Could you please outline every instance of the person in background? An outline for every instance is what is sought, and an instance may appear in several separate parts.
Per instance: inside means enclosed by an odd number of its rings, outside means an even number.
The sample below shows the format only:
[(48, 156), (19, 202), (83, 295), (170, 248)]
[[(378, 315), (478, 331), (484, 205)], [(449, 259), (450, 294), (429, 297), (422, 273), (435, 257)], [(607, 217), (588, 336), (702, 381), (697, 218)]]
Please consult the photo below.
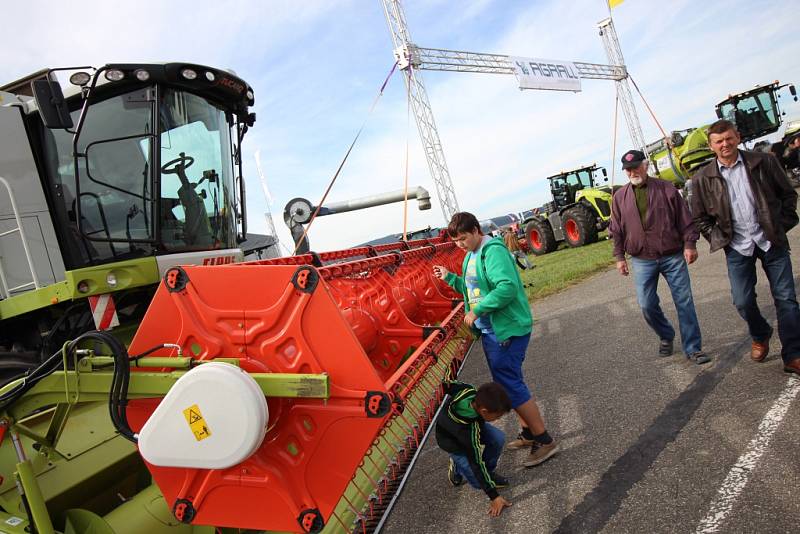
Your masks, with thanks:
[(529, 259), (527, 254), (521, 248), (517, 235), (511, 228), (505, 230), (503, 238), (507, 248), (514, 257), (516, 263), (519, 268), (525, 270), (532, 268), (533, 266)]
[(613, 195), (612, 218), (609, 231), (614, 241), (613, 251), (618, 272), (625, 277), (629, 274), (626, 253), (631, 256), (638, 302), (646, 322), (660, 338), (658, 356), (665, 357), (672, 355), (675, 330), (663, 312), (657, 292), (658, 278), (663, 275), (669, 286), (678, 316), (683, 350), (687, 358), (697, 364), (705, 364), (712, 360), (703, 352), (701, 334), (692, 295), (688, 266), (697, 259), (696, 242), (699, 237), (686, 203), (677, 189), (670, 182), (647, 176), (649, 162), (642, 151), (631, 150), (622, 156), (622, 166), (630, 181)]

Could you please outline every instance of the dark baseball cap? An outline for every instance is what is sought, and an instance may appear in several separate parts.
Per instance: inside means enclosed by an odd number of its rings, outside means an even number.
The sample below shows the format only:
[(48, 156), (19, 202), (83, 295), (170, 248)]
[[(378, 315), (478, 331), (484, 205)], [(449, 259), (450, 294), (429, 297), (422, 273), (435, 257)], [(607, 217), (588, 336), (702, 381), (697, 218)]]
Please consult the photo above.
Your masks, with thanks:
[(621, 159), (623, 169), (629, 169), (637, 167), (644, 161), (647, 160), (643, 152), (636, 150), (630, 150), (623, 155)]

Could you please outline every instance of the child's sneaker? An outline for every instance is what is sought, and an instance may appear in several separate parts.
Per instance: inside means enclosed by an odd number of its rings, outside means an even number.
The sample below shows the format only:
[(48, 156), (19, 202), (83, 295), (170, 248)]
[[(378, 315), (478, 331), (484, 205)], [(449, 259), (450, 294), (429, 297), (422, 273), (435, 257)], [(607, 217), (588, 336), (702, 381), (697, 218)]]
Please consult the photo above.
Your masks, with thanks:
[(534, 441), (531, 447), (531, 451), (524, 463), (524, 467), (532, 467), (542, 463), (557, 453), (559, 449), (558, 445), (555, 440), (548, 444), (544, 444)]
[(464, 483), (464, 477), (457, 472), (455, 464), (451, 457), (448, 464), (448, 470), (447, 474), (448, 480), (452, 486), (457, 487)]

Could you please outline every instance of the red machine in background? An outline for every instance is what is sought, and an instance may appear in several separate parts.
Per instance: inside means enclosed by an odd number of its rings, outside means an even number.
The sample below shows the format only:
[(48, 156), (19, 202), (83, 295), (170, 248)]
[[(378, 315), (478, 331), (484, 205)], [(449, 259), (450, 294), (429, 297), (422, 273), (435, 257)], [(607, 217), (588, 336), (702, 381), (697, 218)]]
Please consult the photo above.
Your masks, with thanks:
[[(142, 431), (141, 439), (166, 440), (185, 450), (162, 451), (149, 459), (140, 440), (140, 450), (173, 515), (183, 523), (275, 531), (324, 532), (368, 532), (378, 524), (442, 401), (442, 380), (455, 376), (474, 337), (463, 323), (462, 297), (432, 275), (432, 265), (440, 264), (455, 272), (460, 271), (463, 251), (441, 238), (221, 266), (188, 266), (169, 269), (129, 349), (131, 354), (146, 352), (169, 343), (182, 348), (163, 348), (148, 353), (152, 357), (190, 355), (195, 363), (227, 361), (254, 377), (271, 381), (267, 390), (268, 424), (253, 441), (255, 452), (233, 457), (236, 464), (210, 468), (204, 463), (213, 447), (232, 448), (226, 435), (257, 417), (257, 408), (227, 408), (228, 394), (216, 398), (214, 388), (195, 384), (192, 393), (171, 399), (177, 384), (162, 398), (130, 400), (126, 414), (134, 431)], [(171, 418), (172, 423), (141, 430), (154, 413)], [(291, 391), (281, 389), (279, 379), (284, 375)], [(191, 370), (180, 380), (190, 384)]]

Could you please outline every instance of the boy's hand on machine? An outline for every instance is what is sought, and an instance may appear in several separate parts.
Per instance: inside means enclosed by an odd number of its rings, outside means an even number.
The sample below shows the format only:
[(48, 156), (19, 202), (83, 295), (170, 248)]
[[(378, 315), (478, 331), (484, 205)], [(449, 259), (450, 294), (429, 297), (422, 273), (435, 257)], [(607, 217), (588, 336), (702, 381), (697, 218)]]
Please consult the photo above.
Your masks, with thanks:
[(477, 315), (472, 311), (470, 311), (466, 313), (464, 318), (464, 322), (467, 326), (472, 327), (477, 319)]
[(437, 265), (433, 267), (433, 272), (436, 277), (442, 280), (444, 280), (449, 273), (449, 271), (443, 266)]
[(496, 498), (492, 500), (488, 514), (492, 517), (496, 517), (500, 515), (504, 508), (512, 506), (512, 503), (501, 496), (497, 496)]

